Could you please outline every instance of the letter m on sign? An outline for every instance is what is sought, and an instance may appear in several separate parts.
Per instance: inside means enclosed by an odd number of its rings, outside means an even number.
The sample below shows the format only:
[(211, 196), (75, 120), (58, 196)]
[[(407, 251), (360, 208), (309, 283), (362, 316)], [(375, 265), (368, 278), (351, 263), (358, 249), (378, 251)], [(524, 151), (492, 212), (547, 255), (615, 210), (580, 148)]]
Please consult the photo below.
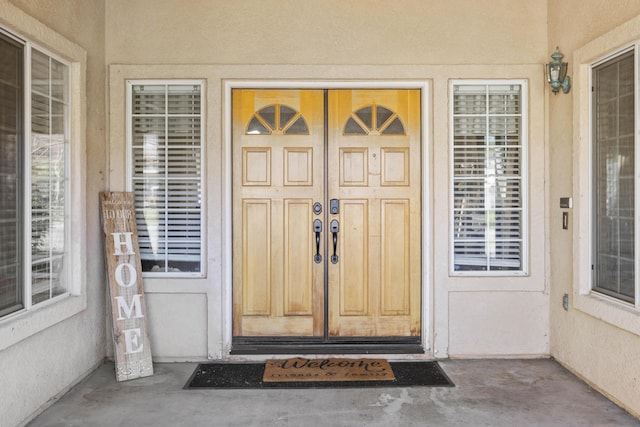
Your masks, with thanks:
[(128, 380), (153, 375), (152, 359), (146, 323), (146, 310), (139, 254), (137, 230), (133, 192), (101, 192), (100, 196), (101, 206), (101, 217), (105, 249), (104, 253), (109, 285), (111, 311), (112, 315), (114, 350), (116, 369), (116, 377), (118, 381)]
[(122, 320), (129, 319), (133, 316), (135, 318), (143, 318), (144, 316), (142, 312), (141, 305), (141, 299), (142, 295), (136, 294), (132, 297), (130, 306), (126, 301), (124, 296), (119, 296), (115, 297), (117, 303), (118, 311), (119, 316), (118, 316), (117, 320)]

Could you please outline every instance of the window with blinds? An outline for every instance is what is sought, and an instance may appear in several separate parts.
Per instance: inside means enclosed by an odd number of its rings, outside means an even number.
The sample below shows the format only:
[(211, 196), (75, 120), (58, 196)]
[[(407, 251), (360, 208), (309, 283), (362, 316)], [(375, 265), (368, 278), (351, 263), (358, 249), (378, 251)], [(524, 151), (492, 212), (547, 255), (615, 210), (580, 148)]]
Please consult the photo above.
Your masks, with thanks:
[(526, 227), (525, 223), (526, 183), (526, 85), (525, 81), (490, 82), (476, 82), (456, 81), (451, 84), (451, 187), (453, 194), (451, 200), (451, 261), (453, 274), (526, 274)]
[(0, 316), (15, 312), (68, 293), (69, 281), (68, 277), (69, 189), (69, 124), (70, 120), (69, 99), (69, 65), (36, 48), (30, 43), (0, 31), (0, 163)]
[(592, 71), (593, 91), (592, 107), (593, 120), (592, 147), (593, 207), (593, 231), (592, 286), (595, 291), (629, 302), (634, 303), (636, 285), (635, 270), (635, 156), (635, 69), (634, 51), (629, 51), (594, 67)]
[(31, 175), (30, 184), (31, 198), (31, 281), (33, 304), (43, 301), (66, 292), (66, 281), (62, 280), (68, 244), (66, 240), (67, 217), (66, 212), (68, 176), (67, 172), (69, 111), (69, 77), (68, 66), (38, 50), (31, 49), (31, 102), (30, 163)]
[(129, 100), (129, 166), (130, 180), (135, 199), (141, 261), (143, 271), (148, 274), (177, 275), (201, 275), (203, 270), (202, 201), (203, 128), (202, 82), (128, 82)]

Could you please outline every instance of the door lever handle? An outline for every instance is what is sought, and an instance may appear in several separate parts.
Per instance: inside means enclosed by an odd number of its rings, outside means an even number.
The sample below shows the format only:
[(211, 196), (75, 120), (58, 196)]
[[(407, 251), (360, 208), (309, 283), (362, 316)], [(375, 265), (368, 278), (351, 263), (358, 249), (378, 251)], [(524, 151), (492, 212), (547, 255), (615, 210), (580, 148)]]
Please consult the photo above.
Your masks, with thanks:
[(322, 262), (322, 256), (320, 253), (321, 234), (322, 230), (322, 222), (320, 219), (316, 219), (313, 224), (313, 230), (315, 233), (316, 249), (316, 253), (314, 256), (314, 261), (317, 265), (318, 264)]
[(337, 254), (338, 233), (339, 231), (339, 224), (338, 220), (335, 219), (331, 221), (330, 226), (330, 231), (332, 232), (333, 246), (333, 254), (331, 257), (331, 261), (334, 265), (338, 262), (339, 258)]

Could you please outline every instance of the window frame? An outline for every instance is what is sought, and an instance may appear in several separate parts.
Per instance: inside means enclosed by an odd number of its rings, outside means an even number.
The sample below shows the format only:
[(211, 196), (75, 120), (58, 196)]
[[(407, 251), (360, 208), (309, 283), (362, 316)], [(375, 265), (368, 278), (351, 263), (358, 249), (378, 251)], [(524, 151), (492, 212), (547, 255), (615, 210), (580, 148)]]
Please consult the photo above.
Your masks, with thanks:
[[(21, 39), (0, 28), (1, 34), (15, 41), (23, 47), (22, 79), (21, 125), (20, 132), (22, 136), (20, 147), (22, 154), (20, 158), (21, 165), (20, 173), (22, 180), (20, 187), (20, 212), (22, 219), (22, 225), (19, 231), (22, 241), (19, 260), (22, 270), (19, 275), (20, 281), (19, 285), (22, 295), (22, 307), (4, 314), (0, 318), (4, 318), (23, 311), (29, 311), (34, 307), (52, 300), (65, 297), (71, 295), (69, 275), (69, 213), (71, 209), (68, 197), (64, 197), (64, 249), (61, 269), (64, 273), (60, 281), (63, 285), (63, 291), (56, 295), (51, 295), (43, 301), (34, 302), (34, 294), (33, 225), (33, 146), (33, 113), (32, 102), (34, 94), (38, 93), (33, 87), (32, 75), (33, 61), (32, 63), (33, 52), (37, 51), (47, 57), (48, 61), (55, 60), (65, 66), (67, 85), (64, 89), (65, 110), (64, 125), (64, 171), (63, 179), (64, 185), (63, 194), (68, 196), (70, 188), (69, 170), (70, 164), (70, 113), (71, 87), (70, 83), (71, 63), (30, 41)], [(46, 94), (46, 100), (50, 103), (53, 99), (50, 94)], [(49, 121), (53, 112), (49, 109), (47, 120)], [(49, 86), (52, 81), (50, 77), (46, 82)]]
[[(449, 123), (449, 139), (448, 143), (449, 157), (449, 206), (448, 210), (449, 232), (449, 276), (454, 277), (460, 276), (467, 277), (522, 277), (529, 276), (529, 248), (530, 242), (529, 219), (529, 182), (530, 178), (528, 165), (529, 147), (529, 112), (528, 83), (527, 79), (451, 79), (448, 85), (449, 103), (448, 115)], [(521, 195), (522, 204), (521, 209), (521, 222), (522, 238), (521, 265), (519, 270), (455, 270), (455, 247), (454, 224), (455, 205), (454, 188), (455, 178), (454, 170), (455, 166), (454, 149), (455, 127), (454, 118), (454, 87), (462, 85), (477, 85), (489, 87), (493, 85), (519, 85), (521, 89), (521, 97), (520, 101), (521, 113), (520, 169)], [(489, 116), (488, 111), (485, 117)]]
[(621, 303), (640, 308), (639, 294), (640, 282), (638, 275), (640, 264), (639, 251), (640, 247), (637, 236), (640, 229), (638, 225), (640, 218), (640, 205), (639, 201), (640, 191), (638, 187), (640, 181), (636, 178), (634, 182), (634, 279), (635, 284), (633, 301), (618, 295), (614, 292), (598, 287), (596, 282), (597, 262), (596, 244), (597, 228), (596, 206), (598, 189), (596, 183), (596, 151), (597, 133), (596, 112), (595, 69), (632, 53), (634, 68), (634, 143), (634, 168), (633, 175), (637, 177), (637, 168), (640, 163), (640, 140), (638, 136), (639, 122), (638, 118), (640, 90), (638, 83), (638, 77), (639, 61), (638, 52), (640, 48), (640, 40), (635, 46), (631, 46), (621, 49), (594, 62), (590, 66), (590, 73), (589, 77), (593, 95), (589, 98), (590, 124), (591, 131), (589, 140), (590, 156), (589, 173), (592, 178), (590, 190), (591, 203), (590, 207), (591, 213), (590, 219), (591, 227), (591, 258), (592, 272), (590, 282), (591, 292), (609, 298)]
[[(636, 335), (640, 337), (640, 312), (639, 297), (634, 305), (592, 290), (591, 272), (593, 248), (592, 223), (592, 203), (593, 181), (591, 174), (593, 161), (592, 150), (593, 115), (591, 98), (592, 78), (591, 70), (594, 65), (627, 49), (636, 49), (636, 61), (638, 60), (640, 43), (640, 15), (624, 23), (573, 51), (574, 88), (573, 93), (573, 121), (574, 125), (573, 142), (573, 165), (574, 175), (573, 189), (575, 197), (574, 209), (573, 252), (573, 306), (578, 310), (594, 318)], [(640, 105), (640, 91), (636, 88), (636, 105)], [(635, 253), (637, 262), (638, 246), (640, 239), (636, 239)], [(638, 157), (640, 150), (636, 150), (636, 165), (640, 165)], [(636, 85), (639, 80), (636, 67), (635, 79)], [(638, 185), (636, 185), (636, 200), (638, 197)], [(636, 218), (636, 231), (639, 224)]]
[[(85, 50), (14, 6), (6, 5), (0, 18), (0, 30), (11, 37), (29, 45), (68, 66), (68, 83), (69, 87), (68, 110), (67, 173), (67, 181), (66, 206), (73, 207), (66, 212), (68, 226), (65, 232), (68, 254), (65, 293), (23, 309), (14, 312), (0, 318), (0, 351), (10, 347), (56, 324), (73, 317), (87, 308), (86, 279), (86, 205), (86, 155), (85, 151), (86, 111), (85, 89), (87, 54)], [(25, 58), (25, 63), (31, 67), (30, 58)], [(24, 262), (27, 269), (32, 266)], [(31, 97), (29, 92), (25, 101)]]
[[(71, 114), (72, 110), (70, 105), (71, 99), (71, 64), (59, 56), (42, 47), (32, 44), (28, 57), (31, 58), (31, 53), (34, 49), (63, 64), (67, 67), (66, 114), (64, 126), (67, 140), (63, 141), (65, 146), (64, 155), (65, 174), (64, 179), (64, 195), (68, 196), (70, 192), (71, 175), (69, 171), (71, 164)], [(65, 251), (63, 269), (67, 272), (64, 280), (68, 282), (65, 287), (65, 292), (48, 299), (71, 295), (69, 269), (71, 253), (69, 245), (70, 239), (70, 213), (72, 209), (69, 196), (64, 199), (64, 227), (65, 231), (64, 240)], [(25, 228), (25, 236), (32, 236), (33, 212), (33, 200), (31, 197), (24, 209), (24, 217), (30, 220)], [(28, 113), (28, 117), (25, 117), (25, 134), (33, 137), (32, 126), (32, 108), (31, 98), (25, 101), (25, 109)], [(33, 260), (33, 252), (30, 245), (25, 250), (26, 255), (24, 260), (25, 268), (25, 276), (32, 274)], [(25, 181), (25, 188), (33, 188), (33, 173), (27, 173)], [(25, 169), (32, 172), (32, 156), (25, 156)], [(29, 97), (33, 95), (31, 84), (25, 86), (25, 91), (29, 90)], [(26, 150), (31, 151), (33, 147), (30, 142), (25, 141)], [(29, 283), (29, 294), (33, 297), (32, 289), (33, 279)], [(29, 310), (33, 305), (31, 299), (25, 307)], [(28, 194), (32, 197), (32, 192), (28, 189)], [(30, 65), (28, 73), (32, 71)]]
[(200, 279), (207, 276), (206, 249), (206, 203), (205, 199), (206, 189), (205, 169), (206, 161), (206, 81), (202, 79), (172, 79), (127, 79), (125, 83), (126, 97), (125, 104), (126, 166), (126, 191), (133, 192), (133, 168), (132, 147), (133, 143), (132, 126), (133, 109), (132, 102), (132, 94), (133, 86), (142, 85), (162, 85), (166, 86), (179, 85), (192, 85), (200, 87), (200, 184), (201, 194), (200, 217), (200, 270), (196, 272), (169, 272), (165, 271), (157, 272), (143, 271), (141, 276), (151, 278), (189, 278)]
[(12, 305), (0, 310), (0, 319), (25, 309), (27, 301), (32, 302), (27, 298), (28, 292), (24, 285), (25, 263), (25, 257), (24, 238), (26, 231), (22, 225), (26, 223), (24, 210), (26, 185), (25, 180), (26, 173), (25, 169), (25, 155), (26, 149), (25, 144), (27, 131), (26, 127), (28, 120), (25, 102), (27, 96), (25, 64), (27, 60), (27, 52), (30, 48), (26, 46), (25, 41), (4, 30), (0, 26), (0, 35), (10, 43), (17, 50), (21, 52), (19, 84), (21, 86), (20, 99), (16, 101), (16, 134), (21, 136), (16, 142), (16, 166), (15, 175), (22, 177), (16, 185), (16, 194), (19, 198), (16, 202), (14, 219), (13, 223), (16, 229), (16, 283), (12, 291), (16, 295), (20, 294), (20, 301), (14, 301)]

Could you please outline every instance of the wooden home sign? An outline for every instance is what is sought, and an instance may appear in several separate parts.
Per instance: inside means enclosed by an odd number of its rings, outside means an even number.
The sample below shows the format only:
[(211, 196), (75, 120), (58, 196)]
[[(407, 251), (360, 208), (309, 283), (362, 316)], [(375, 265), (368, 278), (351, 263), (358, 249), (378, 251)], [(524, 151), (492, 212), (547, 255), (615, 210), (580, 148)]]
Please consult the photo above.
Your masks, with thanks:
[(116, 377), (118, 381), (128, 380), (153, 375), (152, 358), (146, 323), (146, 307), (145, 303), (138, 244), (137, 228), (133, 192), (100, 192), (101, 219), (104, 236), (105, 254), (112, 318)]

